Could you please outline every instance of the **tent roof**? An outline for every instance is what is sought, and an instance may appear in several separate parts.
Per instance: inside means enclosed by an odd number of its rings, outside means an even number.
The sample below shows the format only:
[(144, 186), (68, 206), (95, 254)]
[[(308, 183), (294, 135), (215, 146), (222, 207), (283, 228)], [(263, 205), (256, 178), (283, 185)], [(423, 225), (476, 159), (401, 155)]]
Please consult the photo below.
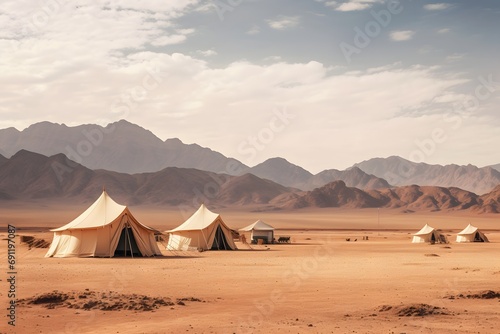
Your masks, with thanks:
[(203, 203), (198, 210), (189, 218), (185, 222), (179, 226), (167, 232), (183, 231), (194, 230), (200, 230), (204, 229), (210, 225), (221, 216), (217, 213), (211, 212)]
[(257, 220), (256, 222), (238, 230), (243, 231), (259, 230), (263, 231), (271, 231), (275, 228), (267, 224), (260, 220)]
[(472, 226), (470, 223), (465, 229), (458, 233), (460, 235), (467, 235), (475, 233), (478, 229), (479, 228)]
[[(75, 219), (69, 223), (61, 227), (50, 230), (54, 232), (77, 229), (91, 229), (105, 226), (113, 222), (123, 214), (126, 213), (130, 216), (132, 216), (127, 207), (117, 203), (109, 196), (104, 189), (103, 192), (99, 198), (85, 211)], [(140, 223), (134, 218), (132, 217), (137, 224), (144, 228), (155, 231), (155, 230)]]
[(427, 224), (421, 229), (421, 230), (414, 234), (415, 235), (424, 235), (432, 233), (435, 229)]

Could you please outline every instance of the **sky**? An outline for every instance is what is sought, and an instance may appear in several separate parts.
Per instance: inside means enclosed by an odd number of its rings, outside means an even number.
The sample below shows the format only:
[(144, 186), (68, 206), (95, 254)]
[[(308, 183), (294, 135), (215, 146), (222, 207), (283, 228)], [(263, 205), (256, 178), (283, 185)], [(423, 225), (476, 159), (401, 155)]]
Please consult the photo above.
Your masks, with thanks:
[(36, 122), (49, 121), (68, 125), (91, 124), (103, 125), (124, 119), (148, 129), (162, 139), (179, 138), (185, 143), (197, 143), (253, 166), (271, 157), (282, 157), (315, 173), (329, 168), (343, 169), (369, 158), (397, 155), (412, 161), (436, 164), (473, 164), (481, 167), (500, 163), (498, 144), (500, 140), (500, 69), (497, 60), (500, 54), (500, 2), (492, 0), (438, 2), (410, 0), (393, 1), (383, 0), (122, 0), (106, 1), (90, 0), (3, 0), (0, 12), (0, 128), (14, 127), (21, 130)]

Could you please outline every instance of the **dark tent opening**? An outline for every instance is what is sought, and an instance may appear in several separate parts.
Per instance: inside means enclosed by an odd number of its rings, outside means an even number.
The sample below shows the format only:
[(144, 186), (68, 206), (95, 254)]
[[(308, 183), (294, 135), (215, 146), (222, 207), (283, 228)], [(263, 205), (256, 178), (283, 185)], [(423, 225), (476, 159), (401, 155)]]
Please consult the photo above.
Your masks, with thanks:
[(436, 242), (435, 234), (433, 233), (432, 232), (431, 241), (432, 242)]
[(480, 235), (478, 232), (475, 233), (474, 242), (484, 242), (484, 240)]
[(214, 241), (212, 245), (211, 250), (232, 250), (227, 242), (224, 234), (220, 226), (219, 224), (216, 231)]
[(122, 231), (120, 237), (117, 247), (114, 253), (114, 257), (126, 257), (130, 256), (133, 257), (141, 257), (142, 255), (138, 247), (131, 228), (126, 226)]

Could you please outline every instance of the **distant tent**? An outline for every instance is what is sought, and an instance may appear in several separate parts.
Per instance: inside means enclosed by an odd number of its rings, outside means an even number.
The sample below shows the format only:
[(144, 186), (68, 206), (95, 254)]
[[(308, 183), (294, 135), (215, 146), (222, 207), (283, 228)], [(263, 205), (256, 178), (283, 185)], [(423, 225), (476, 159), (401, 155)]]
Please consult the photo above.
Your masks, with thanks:
[(412, 243), (447, 243), (446, 237), (442, 234), (440, 233), (434, 228), (426, 224), (421, 230), (414, 234), (413, 235)]
[(250, 240), (255, 241), (258, 239), (264, 239), (265, 244), (266, 243), (272, 243), (274, 238), (274, 227), (271, 226), (267, 224), (260, 220), (257, 220), (256, 222), (252, 224), (240, 229), (239, 231), (247, 232), (251, 232)]
[(476, 227), (475, 227), (470, 224), (466, 227), (466, 228), (457, 234), (457, 237), (456, 242), (460, 243), (465, 242), (489, 242), (488, 238)]
[(52, 243), (45, 257), (102, 257), (125, 256), (147, 256), (162, 255), (155, 240), (155, 230), (140, 223), (135, 219), (127, 207), (117, 204), (104, 190), (100, 197), (84, 212), (78, 217), (66, 225), (53, 230), (54, 236)]
[(168, 250), (235, 250), (236, 246), (233, 240), (232, 231), (223, 221), (219, 214), (211, 212), (203, 203), (198, 210), (188, 219), (182, 224), (176, 228), (165, 232), (169, 234), (169, 241), (167, 247)]

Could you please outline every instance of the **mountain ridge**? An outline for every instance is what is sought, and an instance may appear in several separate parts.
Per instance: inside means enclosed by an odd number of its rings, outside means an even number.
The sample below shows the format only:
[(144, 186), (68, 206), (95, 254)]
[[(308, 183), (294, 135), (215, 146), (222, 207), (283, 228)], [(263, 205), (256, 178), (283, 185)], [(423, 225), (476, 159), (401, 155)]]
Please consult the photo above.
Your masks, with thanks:
[(314, 175), (305, 169), (280, 157), (270, 158), (257, 165), (250, 167), (235, 159), (198, 144), (185, 144), (178, 137), (162, 140), (149, 130), (125, 120), (121, 120), (104, 126), (89, 124), (70, 126), (46, 121), (33, 124), (21, 131), (11, 127), (0, 131), (0, 155), (6, 157), (0, 159), (0, 164), (22, 149), (50, 156), (60, 153), (88, 168), (94, 170), (100, 169), (130, 174), (156, 172), (168, 167), (191, 168), (212, 172), (237, 176), (250, 173), (288, 187), (309, 191), (337, 180), (343, 180), (347, 186), (368, 190), (415, 184), (433, 186), (456, 187), (480, 194), (485, 194), (495, 187), (500, 181), (500, 164), (479, 168), (473, 165), (461, 166), (453, 164), (443, 166), (412, 162), (397, 156), (370, 159), (356, 164), (345, 170), (328, 169)]
[(63, 154), (58, 154), (48, 157), (22, 149), (0, 166), (0, 203), (5, 204), (32, 200), (45, 201), (69, 201), (73, 203), (88, 203), (95, 199), (104, 186), (117, 201), (131, 205), (143, 205), (189, 207), (194, 208), (201, 203), (209, 203), (217, 207), (240, 207), (253, 208), (257, 207), (261, 210), (296, 209), (311, 207), (323, 208), (332, 207), (357, 209), (381, 207), (402, 210), (406, 212), (425, 211), (469, 210), (475, 213), (500, 213), (500, 184), (488, 193), (481, 196), (471, 192), (454, 187), (448, 188), (443, 187), (410, 185), (399, 187), (365, 190), (347, 186), (343, 180), (334, 181), (310, 191), (300, 191), (248, 173), (236, 176), (186, 168), (168, 167), (158, 172), (129, 174), (103, 170), (92, 170), (70, 160)]
[(439, 165), (432, 165), (425, 163), (415, 163), (396, 156), (391, 156), (387, 158), (373, 158), (353, 165), (368, 174), (374, 175), (385, 180), (392, 185), (399, 186), (415, 184), (432, 186), (455, 187), (468, 190), (480, 194), (484, 194), (491, 190), (500, 183), (500, 172), (490, 167), (486, 167), (480, 168), (471, 164), (465, 165), (450, 164), (445, 166)]
[(0, 199), (12, 201), (33, 200), (67, 199), (76, 202), (88, 202), (105, 187), (119, 201), (136, 205), (168, 205), (172, 206), (185, 205), (195, 202), (200, 203), (204, 202), (222, 206), (230, 204), (248, 202), (248, 198), (254, 199), (250, 204), (264, 204), (276, 196), (295, 191), (268, 180), (264, 180), (252, 175), (253, 181), (258, 187), (265, 184), (267, 195), (255, 188), (250, 190), (247, 182), (242, 182), (246, 176), (234, 176), (187, 168), (169, 167), (157, 172), (129, 174), (103, 170), (92, 170), (70, 160), (63, 154), (57, 154), (49, 157), (22, 149), (0, 166)]
[(22, 149), (50, 156), (63, 152), (67, 157), (91, 169), (103, 169), (127, 173), (155, 172), (167, 167), (174, 167), (197, 168), (209, 171), (218, 172), (245, 169), (249, 167), (235, 159), (226, 157), (222, 154), (196, 144), (184, 144), (179, 139), (167, 140), (163, 141), (148, 130), (125, 120), (121, 120), (103, 127), (93, 124), (88, 124), (69, 127), (64, 124), (45, 122), (36, 123), (21, 131), (9, 129), (0, 130), (0, 154), (10, 157)]
[(304, 193), (281, 204), (282, 208), (293, 209), (299, 209), (309, 207), (325, 208), (329, 207), (358, 209), (369, 208), (378, 208), (399, 209), (406, 213), (420, 211), (432, 212), (442, 211), (470, 210), (477, 213), (500, 213), (500, 185), (487, 194), (480, 196), (468, 191), (453, 187), (449, 188), (433, 186), (424, 186), (412, 185), (386, 189), (365, 191), (352, 187), (347, 187), (343, 181), (334, 181), (324, 186)]
[(490, 167), (500, 172), (500, 164), (497, 164), (488, 166), (486, 167)]

